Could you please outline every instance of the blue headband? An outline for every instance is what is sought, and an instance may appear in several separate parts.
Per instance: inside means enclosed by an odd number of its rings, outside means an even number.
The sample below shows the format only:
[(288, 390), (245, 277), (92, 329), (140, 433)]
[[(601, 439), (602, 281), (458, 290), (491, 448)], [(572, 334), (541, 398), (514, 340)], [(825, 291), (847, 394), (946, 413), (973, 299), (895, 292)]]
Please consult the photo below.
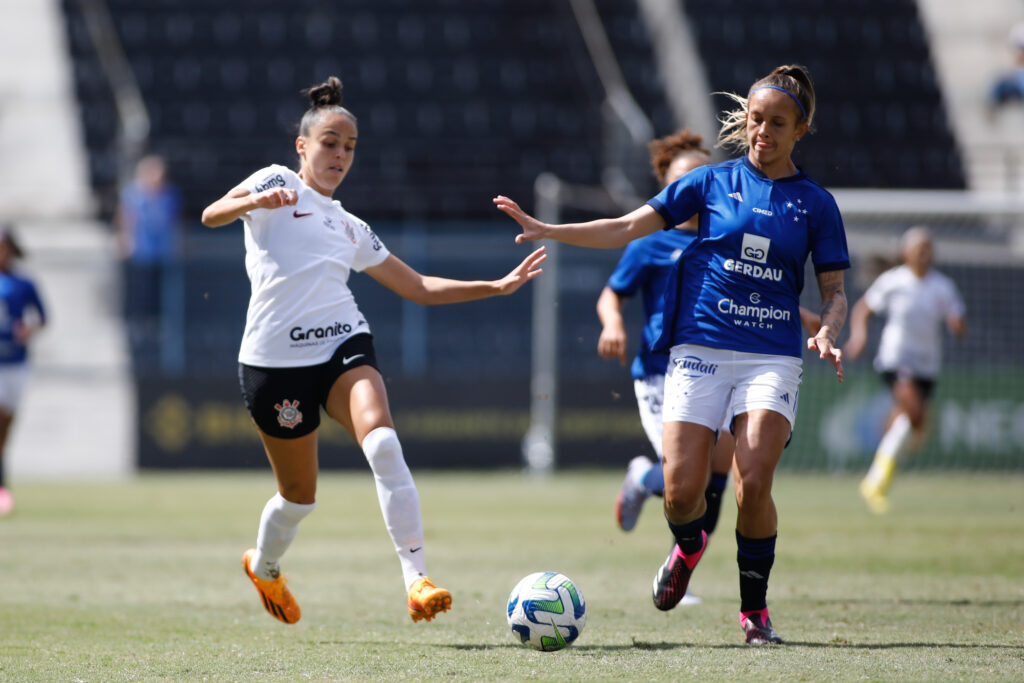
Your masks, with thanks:
[(764, 85), (756, 88), (751, 92), (755, 92), (758, 90), (768, 88), (782, 92), (789, 96), (796, 103), (804, 118), (807, 118), (806, 110), (795, 95), (789, 91), (781, 87), (773, 85)]

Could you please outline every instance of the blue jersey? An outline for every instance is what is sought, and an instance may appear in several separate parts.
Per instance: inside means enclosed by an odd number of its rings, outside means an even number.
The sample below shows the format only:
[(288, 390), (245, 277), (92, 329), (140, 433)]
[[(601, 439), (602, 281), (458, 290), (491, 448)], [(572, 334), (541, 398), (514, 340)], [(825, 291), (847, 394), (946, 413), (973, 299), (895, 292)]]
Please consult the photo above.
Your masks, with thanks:
[(699, 213), (698, 237), (686, 251), (673, 273), (673, 283), (666, 292), (664, 330), (654, 348), (690, 343), (716, 348), (776, 355), (801, 356), (803, 349), (799, 305), (807, 256), (811, 256), (816, 273), (850, 268), (844, 225), (833, 196), (802, 173), (772, 181), (744, 158), (697, 168), (669, 185), (647, 203), (664, 217), (666, 225), (674, 226)]
[(15, 330), (16, 326), (23, 323), (26, 311), (32, 309), (38, 314), (40, 324), (46, 321), (44, 309), (34, 284), (28, 279), (9, 272), (0, 272), (0, 364), (15, 364), (25, 362), (27, 355), (26, 346), (17, 340)]
[(661, 336), (662, 326), (664, 293), (674, 266), (682, 253), (696, 237), (696, 232), (678, 229), (670, 229), (632, 241), (624, 251), (606, 285), (620, 297), (631, 297), (639, 290), (642, 296), (645, 322), (639, 349), (631, 367), (633, 379), (641, 379), (651, 375), (665, 375), (669, 357), (668, 350), (652, 351), (653, 343)]

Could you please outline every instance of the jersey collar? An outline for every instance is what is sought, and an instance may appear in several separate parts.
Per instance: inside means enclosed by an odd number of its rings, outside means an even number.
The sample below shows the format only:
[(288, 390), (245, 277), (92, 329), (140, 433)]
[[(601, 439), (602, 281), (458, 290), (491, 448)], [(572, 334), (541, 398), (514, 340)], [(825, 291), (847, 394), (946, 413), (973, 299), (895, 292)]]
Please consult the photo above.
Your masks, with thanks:
[(797, 166), (797, 173), (793, 175), (773, 180), (769, 178), (749, 160), (748, 156), (744, 155), (741, 159), (743, 165), (752, 173), (757, 177), (765, 181), (779, 183), (794, 182), (806, 179), (806, 174)]

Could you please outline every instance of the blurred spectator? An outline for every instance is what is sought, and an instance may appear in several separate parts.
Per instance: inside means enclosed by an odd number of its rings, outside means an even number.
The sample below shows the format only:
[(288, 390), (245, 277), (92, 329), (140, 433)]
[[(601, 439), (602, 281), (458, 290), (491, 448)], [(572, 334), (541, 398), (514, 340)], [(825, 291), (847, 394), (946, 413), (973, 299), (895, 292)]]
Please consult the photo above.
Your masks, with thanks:
[(133, 355), (137, 362), (140, 355), (157, 350), (171, 266), (176, 266), (179, 257), (181, 200), (180, 192), (168, 181), (165, 160), (156, 154), (143, 157), (138, 163), (134, 180), (122, 189), (116, 219), (120, 251), (124, 262), (125, 314), (128, 326)]
[(1019, 102), (1024, 101), (1024, 21), (1014, 26), (1010, 32), (1009, 41), (1013, 56), (1013, 70), (999, 76), (992, 85), (989, 96), (989, 104), (993, 110), (1009, 102)]
[(14, 272), (13, 267), (15, 261), (23, 256), (23, 252), (10, 226), (0, 226), (0, 516), (7, 516), (13, 511), (14, 500), (6, 485), (3, 469), (3, 454), (9, 432), (28, 377), (27, 346), (31, 336), (45, 324), (45, 313), (35, 285), (31, 280)]

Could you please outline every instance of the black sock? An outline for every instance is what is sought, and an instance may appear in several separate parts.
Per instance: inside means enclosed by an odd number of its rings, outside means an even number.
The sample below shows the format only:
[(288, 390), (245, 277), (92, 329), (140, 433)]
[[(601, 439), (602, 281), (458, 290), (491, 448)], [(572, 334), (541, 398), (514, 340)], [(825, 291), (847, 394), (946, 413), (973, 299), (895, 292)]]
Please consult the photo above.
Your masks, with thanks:
[(777, 534), (767, 538), (757, 539), (746, 538), (736, 531), (737, 547), (737, 561), (739, 568), (741, 600), (741, 612), (757, 611), (766, 608), (766, 597), (769, 575), (774, 562)]
[(722, 497), (728, 476), (728, 473), (715, 473), (713, 472), (705, 492), (705, 497), (707, 509), (705, 514), (704, 531), (710, 536), (714, 531), (717, 525), (721, 508)]
[(703, 536), (704, 517), (702, 517), (687, 523), (680, 525), (675, 525), (669, 521), (668, 525), (675, 538), (676, 542), (679, 546), (681, 551), (687, 556), (692, 555), (700, 551), (704, 545)]

